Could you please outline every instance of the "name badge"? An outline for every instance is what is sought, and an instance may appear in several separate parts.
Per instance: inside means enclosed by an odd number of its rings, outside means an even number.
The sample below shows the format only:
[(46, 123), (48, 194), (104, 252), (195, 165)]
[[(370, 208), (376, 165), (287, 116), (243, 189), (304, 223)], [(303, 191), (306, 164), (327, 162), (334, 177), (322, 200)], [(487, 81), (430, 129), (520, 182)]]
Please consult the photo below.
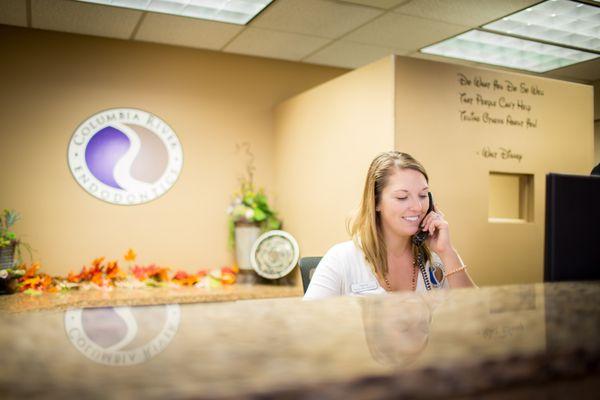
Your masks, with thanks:
[(352, 292), (357, 293), (365, 292), (366, 291), (373, 290), (377, 289), (378, 285), (375, 281), (370, 281), (372, 282), (367, 282), (355, 283), (351, 285), (351, 288)]
[(430, 276), (430, 280), (433, 286), (437, 288), (442, 287), (442, 283), (444, 278), (444, 272), (442, 268), (442, 264), (441, 264), (437, 262), (433, 262), (430, 266), (429, 270)]

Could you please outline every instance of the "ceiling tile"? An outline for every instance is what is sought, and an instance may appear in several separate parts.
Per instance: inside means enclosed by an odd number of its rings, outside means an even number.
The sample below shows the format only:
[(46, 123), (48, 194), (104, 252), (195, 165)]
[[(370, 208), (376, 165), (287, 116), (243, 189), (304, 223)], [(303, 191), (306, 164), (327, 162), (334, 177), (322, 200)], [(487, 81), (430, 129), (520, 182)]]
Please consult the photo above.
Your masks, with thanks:
[(329, 39), (283, 32), (265, 30), (256, 28), (248, 27), (223, 50), (228, 52), (298, 61), (312, 52), (328, 43)]
[(398, 51), (391, 48), (387, 48), (357, 43), (345, 41), (336, 41), (320, 50), (314, 54), (302, 60), (304, 62), (327, 65), (346, 68), (357, 68), (370, 63), (391, 54), (406, 54)]
[(135, 37), (136, 40), (155, 42), (159, 43), (191, 47), (217, 50), (221, 48), (240, 31), (245, 28), (243, 26), (218, 22), (188, 18), (163, 14), (149, 13), (144, 19)]
[(395, 9), (394, 12), (450, 23), (475, 27), (489, 22), (525, 8), (532, 4), (540, 2), (537, 0), (454, 0), (450, 1), (446, 0), (414, 0)]
[(385, 11), (346, 3), (339, 3), (322, 0), (278, 0), (271, 5), (254, 20), (249, 24), (254, 27), (332, 38), (336, 38), (383, 13)]
[(31, 0), (32, 27), (37, 28), (66, 32), (108, 37), (125, 39), (129, 38), (141, 16), (143, 12), (126, 9), (78, 2), (66, 0)]
[(433, 21), (421, 18), (394, 13), (388, 13), (364, 26), (348, 35), (343, 39), (357, 42), (412, 51), (468, 30), (468, 27), (463, 26)]
[(13, 25), (25, 27), (27, 26), (27, 13), (26, 0), (4, 0), (0, 2), (0, 24)]
[(411, 0), (339, 0), (339, 1), (357, 4), (384, 9), (389, 9), (397, 6), (403, 3), (410, 1)]

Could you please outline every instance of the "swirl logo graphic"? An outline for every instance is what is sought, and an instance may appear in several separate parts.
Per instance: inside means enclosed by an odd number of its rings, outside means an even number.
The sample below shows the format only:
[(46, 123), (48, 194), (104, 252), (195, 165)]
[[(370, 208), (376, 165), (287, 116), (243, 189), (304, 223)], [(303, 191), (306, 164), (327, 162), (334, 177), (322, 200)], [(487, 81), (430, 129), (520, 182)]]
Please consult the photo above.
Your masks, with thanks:
[(139, 364), (147, 361), (154, 357), (164, 350), (175, 336), (179, 327), (181, 310), (178, 304), (140, 307), (116, 307), (75, 309), (65, 312), (65, 330), (70, 341), (84, 356), (97, 363), (108, 365), (122, 366)]
[(173, 186), (181, 171), (183, 160), (182, 148), (178, 138), (169, 125), (157, 116), (141, 110), (128, 108), (118, 108), (102, 111), (92, 116), (78, 126), (70, 141), (68, 152), (69, 167), (77, 182), (90, 194), (109, 203), (130, 205), (146, 203), (159, 197), (165, 193)]

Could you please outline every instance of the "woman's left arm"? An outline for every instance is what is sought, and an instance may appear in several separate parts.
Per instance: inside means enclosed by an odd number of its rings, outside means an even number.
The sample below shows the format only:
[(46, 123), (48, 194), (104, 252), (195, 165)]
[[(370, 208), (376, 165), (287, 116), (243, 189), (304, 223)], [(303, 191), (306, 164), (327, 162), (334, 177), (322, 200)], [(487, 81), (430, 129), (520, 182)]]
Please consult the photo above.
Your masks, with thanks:
[(468, 273), (467, 269), (455, 248), (451, 244), (448, 224), (441, 213), (435, 211), (428, 214), (423, 220), (421, 224), (421, 229), (430, 233), (426, 242), (428, 247), (439, 256), (445, 267), (445, 276), (451, 288), (472, 287), (477, 287)]

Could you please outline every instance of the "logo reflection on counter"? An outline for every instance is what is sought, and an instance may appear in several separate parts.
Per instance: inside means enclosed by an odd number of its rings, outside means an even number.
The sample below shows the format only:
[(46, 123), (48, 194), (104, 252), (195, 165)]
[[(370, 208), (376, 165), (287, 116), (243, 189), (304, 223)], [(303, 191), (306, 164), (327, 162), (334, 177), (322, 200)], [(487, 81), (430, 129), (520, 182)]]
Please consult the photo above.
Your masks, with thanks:
[(104, 201), (114, 204), (132, 205), (145, 203), (154, 200), (165, 193), (173, 186), (181, 171), (183, 159), (182, 148), (178, 138), (172, 128), (160, 118), (148, 112), (130, 108), (116, 108), (103, 111), (93, 115), (78, 126), (71, 139), (68, 150), (68, 161), (71, 172), (78, 183), (90, 194)]
[(366, 340), (370, 352), (374, 360), (383, 365), (408, 366), (414, 363), (427, 346), (429, 339), (430, 327), (433, 312), (438, 305), (445, 301), (447, 295), (444, 290), (439, 290), (436, 296), (431, 296), (426, 299), (419, 295), (412, 293), (399, 293), (392, 296), (380, 296), (364, 298), (361, 302)]
[(119, 307), (75, 309), (65, 312), (65, 329), (68, 337), (73, 346), (87, 358), (98, 363), (111, 366), (126, 366), (138, 364), (148, 361), (164, 350), (176, 335), (180, 322), (180, 308), (178, 304), (167, 305), (136, 307)]

